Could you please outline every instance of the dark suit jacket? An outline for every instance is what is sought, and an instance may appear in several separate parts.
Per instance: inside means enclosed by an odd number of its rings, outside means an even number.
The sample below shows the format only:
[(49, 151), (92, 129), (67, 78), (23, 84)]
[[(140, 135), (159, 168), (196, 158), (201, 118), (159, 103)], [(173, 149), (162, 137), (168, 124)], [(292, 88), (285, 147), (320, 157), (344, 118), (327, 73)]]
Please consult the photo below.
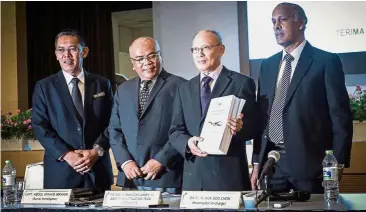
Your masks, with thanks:
[[(84, 121), (79, 115), (74, 105), (62, 71), (56, 74), (41, 80), (36, 83), (33, 95), (32, 124), (35, 135), (45, 149), (44, 162), (44, 188), (71, 188), (78, 187), (83, 179), (83, 175), (78, 173), (65, 161), (57, 160), (66, 152), (79, 149), (92, 149), (94, 144), (98, 144), (105, 149), (105, 155), (97, 161), (92, 169), (90, 176), (95, 182), (96, 187), (101, 188), (108, 188), (113, 182), (112, 168), (108, 151), (110, 146), (107, 138), (103, 135), (103, 131), (107, 128), (112, 106), (112, 92), (109, 80), (85, 71)], [(94, 95), (102, 92), (106, 95), (95, 98)]]
[(255, 130), (254, 121), (255, 99), (255, 85), (254, 80), (246, 76), (229, 70), (223, 67), (222, 71), (219, 76), (212, 91), (211, 98), (232, 95), (246, 100), (244, 107), (242, 112), (244, 116), (243, 121), (243, 128), (232, 139), (227, 155), (220, 156), (218, 155), (210, 155), (203, 158), (194, 156), (186, 151), (189, 138), (200, 135), (205, 118), (207, 109), (201, 117), (200, 92), (200, 74), (179, 87), (174, 103), (174, 109), (172, 123), (170, 131), (170, 142), (185, 158), (183, 178), (183, 190), (202, 190), (235, 191), (250, 190), (247, 156), (246, 158), (246, 141), (253, 138)]
[[(289, 168), (294, 179), (305, 181), (315, 179), (322, 174), (322, 161), (325, 156), (325, 150), (329, 149), (333, 149), (338, 162), (344, 164), (348, 168), (350, 161), (350, 155), (352, 140), (352, 119), (350, 110), (349, 99), (345, 86), (344, 74), (342, 69), (342, 65), (338, 55), (326, 52), (313, 47), (308, 42), (304, 48), (293, 75), (286, 99), (283, 114), (284, 143), (288, 158)], [(263, 61), (259, 81), (258, 102), (262, 116), (263, 129), (260, 135), (255, 139), (254, 143), (253, 162), (259, 162), (262, 166), (267, 159), (267, 154), (269, 150), (266, 146), (268, 139), (268, 122), (275, 91), (279, 66), (282, 56), (282, 51)]]
[[(115, 95), (113, 108), (109, 128), (110, 143), (119, 171), (117, 185), (125, 187), (132, 187), (141, 186), (167, 188), (181, 188), (181, 183), (183, 160), (177, 151), (168, 144), (168, 133), (171, 121), (172, 111), (173, 110), (172, 103), (178, 86), (187, 80), (162, 70), (157, 79), (150, 93), (140, 121), (138, 117), (139, 92), (141, 79), (138, 77), (127, 81), (120, 85)], [(147, 161), (154, 158), (167, 168), (165, 173), (158, 180), (145, 180), (141, 178), (136, 180), (131, 181), (127, 179), (121, 167), (122, 164), (128, 160), (134, 160), (141, 168)]]

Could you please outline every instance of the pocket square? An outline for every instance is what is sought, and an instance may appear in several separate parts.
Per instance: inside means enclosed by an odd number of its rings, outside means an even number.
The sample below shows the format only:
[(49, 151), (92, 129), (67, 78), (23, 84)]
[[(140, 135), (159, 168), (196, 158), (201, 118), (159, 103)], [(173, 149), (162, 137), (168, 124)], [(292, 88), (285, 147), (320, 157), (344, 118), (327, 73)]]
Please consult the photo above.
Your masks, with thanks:
[(101, 93), (94, 94), (93, 97), (94, 99), (100, 97), (105, 96), (105, 92), (99, 92)]

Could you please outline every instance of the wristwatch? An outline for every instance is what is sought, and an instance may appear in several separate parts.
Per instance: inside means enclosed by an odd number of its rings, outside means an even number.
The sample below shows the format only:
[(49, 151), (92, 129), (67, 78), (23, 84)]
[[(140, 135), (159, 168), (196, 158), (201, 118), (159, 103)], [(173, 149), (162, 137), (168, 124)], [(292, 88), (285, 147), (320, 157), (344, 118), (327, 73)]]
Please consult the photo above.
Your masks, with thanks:
[(100, 145), (96, 144), (93, 146), (93, 149), (97, 151), (98, 156), (101, 157), (104, 155), (104, 150)]

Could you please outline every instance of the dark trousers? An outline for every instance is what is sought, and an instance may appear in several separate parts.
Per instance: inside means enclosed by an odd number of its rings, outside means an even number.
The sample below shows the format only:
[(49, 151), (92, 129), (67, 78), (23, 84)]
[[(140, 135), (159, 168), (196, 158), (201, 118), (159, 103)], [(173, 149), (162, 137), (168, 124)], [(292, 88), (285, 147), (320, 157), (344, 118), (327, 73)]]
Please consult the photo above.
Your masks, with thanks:
[[(291, 174), (290, 168), (288, 162), (289, 158), (288, 158), (286, 153), (282, 147), (276, 146), (271, 142), (266, 146), (270, 146), (269, 150), (276, 150), (280, 152), (280, 158), (275, 165), (274, 172), (273, 176), (268, 178), (268, 188), (275, 192), (288, 192), (292, 189), (296, 191), (302, 191), (310, 193), (323, 193), (324, 191), (322, 184), (322, 178), (310, 179), (305, 181), (301, 181), (294, 178)], [(264, 182), (261, 182), (263, 188), (265, 188)]]

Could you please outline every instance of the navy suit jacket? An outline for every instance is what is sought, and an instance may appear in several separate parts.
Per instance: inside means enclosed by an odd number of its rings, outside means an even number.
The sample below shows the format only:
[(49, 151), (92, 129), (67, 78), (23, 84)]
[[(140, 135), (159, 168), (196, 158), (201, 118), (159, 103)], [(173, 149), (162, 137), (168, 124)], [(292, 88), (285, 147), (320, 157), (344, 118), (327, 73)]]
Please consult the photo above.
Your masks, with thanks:
[[(109, 188), (113, 181), (112, 169), (108, 151), (110, 146), (108, 140), (103, 134), (104, 130), (107, 128), (112, 106), (112, 95), (111, 83), (106, 79), (90, 73), (85, 72), (84, 121), (79, 115), (74, 105), (62, 71), (56, 74), (41, 80), (36, 83), (33, 95), (32, 124), (36, 138), (40, 141), (45, 150), (44, 157), (44, 187), (58, 189), (74, 188), (80, 186), (85, 178), (74, 170), (66, 161), (60, 161), (59, 158), (67, 152), (79, 149), (92, 149), (94, 144), (98, 144), (105, 149), (105, 155), (97, 161), (88, 175), (89, 175), (97, 188)], [(99, 97), (93, 96), (100, 93)]]
[(185, 159), (183, 177), (183, 190), (189, 190), (234, 191), (250, 190), (247, 156), (246, 155), (246, 141), (254, 137), (256, 128), (255, 123), (255, 83), (253, 79), (239, 73), (231, 71), (223, 67), (212, 91), (211, 98), (213, 98), (231, 95), (247, 100), (242, 111), (244, 116), (243, 121), (243, 127), (237, 134), (233, 136), (227, 155), (209, 155), (203, 158), (194, 156), (186, 151), (189, 138), (200, 135), (206, 115), (207, 109), (202, 113), (201, 110), (200, 96), (201, 84), (199, 75), (190, 80), (179, 87), (174, 103), (174, 109), (172, 123), (170, 131), (170, 142), (181, 154)]
[[(338, 55), (323, 51), (313, 47), (307, 42), (304, 48), (297, 65), (288, 90), (283, 113), (284, 142), (291, 174), (295, 179), (304, 181), (313, 180), (320, 176), (322, 172), (322, 161), (325, 156), (325, 150), (332, 149), (339, 163), (345, 164), (345, 168), (349, 166), (352, 141), (352, 118), (350, 110), (349, 99), (345, 86), (345, 80), (341, 62)], [(254, 143), (253, 162), (258, 162), (262, 166), (267, 159), (267, 154), (270, 149), (266, 148), (268, 140), (268, 120), (274, 97), (279, 66), (282, 56), (282, 51), (263, 61), (259, 81), (258, 101), (262, 122), (262, 130), (259, 136), (255, 139)]]
[[(183, 160), (177, 151), (168, 144), (168, 133), (171, 121), (173, 107), (172, 103), (178, 86), (186, 80), (162, 70), (158, 76), (146, 103), (145, 108), (140, 119), (138, 117), (139, 91), (141, 81), (139, 77), (129, 80), (121, 84), (117, 90), (114, 99), (114, 103), (109, 128), (110, 143), (118, 168), (120, 171), (118, 176), (117, 185), (125, 187), (134, 187), (139, 186), (169, 188), (181, 188), (181, 180), (182, 176)], [(166, 171), (157, 180), (145, 180), (142, 178), (131, 181), (127, 179), (121, 167), (123, 163), (129, 160), (134, 160), (140, 168), (145, 165), (148, 160), (154, 158), (166, 167)]]

